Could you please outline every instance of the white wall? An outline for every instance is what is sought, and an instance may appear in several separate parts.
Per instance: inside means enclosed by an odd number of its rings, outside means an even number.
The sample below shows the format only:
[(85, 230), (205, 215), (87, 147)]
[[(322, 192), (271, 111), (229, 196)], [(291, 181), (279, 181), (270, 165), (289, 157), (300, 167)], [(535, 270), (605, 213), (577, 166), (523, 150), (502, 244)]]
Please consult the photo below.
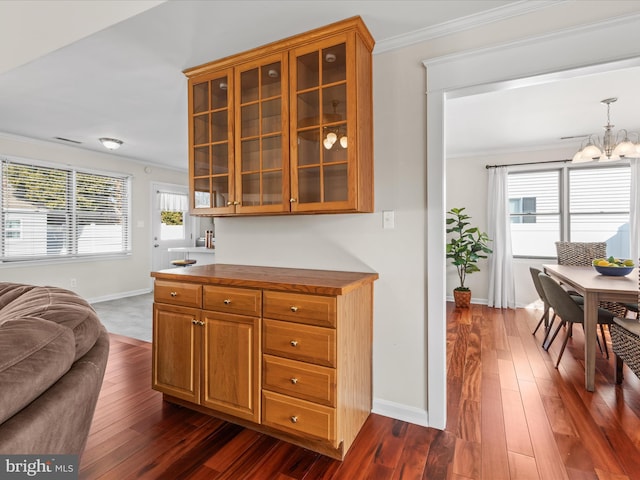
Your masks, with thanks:
[[(108, 172), (132, 174), (132, 254), (124, 258), (112, 259), (105, 261), (75, 261), (24, 266), (0, 265), (0, 277), (2, 281), (57, 286), (73, 290), (89, 300), (99, 300), (119, 297), (150, 290), (152, 282), (150, 277), (152, 248), (150, 207), (151, 195), (150, 188), (152, 181), (188, 185), (187, 173), (151, 166), (151, 174), (144, 171), (145, 165), (134, 160), (111, 154), (91, 151), (50, 142), (38, 141), (0, 133), (0, 155), (4, 155), (36, 160), (55, 164), (79, 166)], [(77, 287), (71, 287), (71, 278), (76, 279)]]

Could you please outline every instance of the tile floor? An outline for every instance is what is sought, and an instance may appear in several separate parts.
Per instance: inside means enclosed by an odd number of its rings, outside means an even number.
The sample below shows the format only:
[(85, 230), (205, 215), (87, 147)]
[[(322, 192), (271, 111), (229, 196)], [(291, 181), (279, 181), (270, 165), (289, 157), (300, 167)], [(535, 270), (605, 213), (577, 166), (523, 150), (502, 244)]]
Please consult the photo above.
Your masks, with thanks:
[(119, 299), (101, 302), (92, 304), (102, 322), (105, 326), (108, 332), (117, 334), (145, 341), (150, 342), (152, 338), (152, 315), (153, 293), (141, 295)]

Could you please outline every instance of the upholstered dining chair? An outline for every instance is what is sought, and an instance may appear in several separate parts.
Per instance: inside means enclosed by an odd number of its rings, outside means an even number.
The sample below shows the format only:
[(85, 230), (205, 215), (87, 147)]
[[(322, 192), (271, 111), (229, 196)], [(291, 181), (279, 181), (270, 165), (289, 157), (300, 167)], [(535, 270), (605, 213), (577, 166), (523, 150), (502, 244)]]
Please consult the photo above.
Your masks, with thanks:
[[(566, 347), (569, 337), (571, 336), (573, 324), (579, 324), (584, 325), (584, 312), (582, 307), (572, 299), (570, 295), (553, 279), (545, 273), (540, 273), (539, 278), (549, 304), (560, 317), (561, 321), (553, 336), (550, 341), (551, 343), (559, 331), (565, 324), (569, 323), (555, 367), (557, 368)], [(598, 323), (602, 329), (603, 324), (611, 325), (615, 316), (609, 311), (599, 308), (598, 315)]]
[[(530, 267), (529, 269), (531, 274), (534, 286), (539, 297), (544, 304), (544, 311), (532, 334), (535, 335), (542, 324), (548, 317), (550, 306), (538, 275), (543, 272), (535, 267)], [(557, 315), (555, 310), (548, 324), (545, 325), (546, 333), (542, 343), (544, 345), (548, 337)]]
[[(543, 322), (548, 316), (549, 312), (551, 309), (545, 293), (539, 278), (539, 274), (544, 272), (534, 267), (530, 267), (530, 271), (535, 288), (540, 298), (543, 302), (545, 306), (544, 312), (532, 333), (534, 336)], [(557, 314), (554, 310), (548, 325), (545, 325), (546, 332), (542, 342), (543, 347), (547, 352), (552, 342), (557, 335), (558, 331), (557, 329), (555, 333), (551, 341), (547, 342), (549, 338)], [(573, 301), (574, 301), (579, 305), (583, 305), (584, 301), (583, 297), (576, 295), (570, 295)], [(601, 352), (602, 350), (602, 346), (600, 346)], [(608, 349), (607, 351), (607, 357), (608, 355)], [(598, 343), (600, 345), (599, 340)]]

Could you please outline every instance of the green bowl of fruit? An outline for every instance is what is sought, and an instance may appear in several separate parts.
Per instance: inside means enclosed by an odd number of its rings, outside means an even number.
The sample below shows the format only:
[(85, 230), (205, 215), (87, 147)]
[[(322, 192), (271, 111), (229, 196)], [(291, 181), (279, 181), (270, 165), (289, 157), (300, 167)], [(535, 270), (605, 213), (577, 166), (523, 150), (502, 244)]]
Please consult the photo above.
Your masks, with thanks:
[(621, 259), (611, 256), (607, 258), (598, 258), (593, 260), (592, 265), (598, 273), (608, 276), (625, 276), (632, 272), (634, 268), (634, 262), (630, 259)]

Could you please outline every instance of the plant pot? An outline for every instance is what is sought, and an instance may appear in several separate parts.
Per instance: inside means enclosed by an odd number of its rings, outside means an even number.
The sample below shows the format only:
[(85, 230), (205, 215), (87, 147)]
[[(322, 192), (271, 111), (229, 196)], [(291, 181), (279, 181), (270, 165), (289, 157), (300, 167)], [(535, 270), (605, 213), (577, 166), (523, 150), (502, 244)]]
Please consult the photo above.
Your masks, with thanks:
[(457, 308), (469, 308), (470, 306), (471, 294), (471, 290), (459, 290), (455, 289), (453, 290), (455, 304)]

